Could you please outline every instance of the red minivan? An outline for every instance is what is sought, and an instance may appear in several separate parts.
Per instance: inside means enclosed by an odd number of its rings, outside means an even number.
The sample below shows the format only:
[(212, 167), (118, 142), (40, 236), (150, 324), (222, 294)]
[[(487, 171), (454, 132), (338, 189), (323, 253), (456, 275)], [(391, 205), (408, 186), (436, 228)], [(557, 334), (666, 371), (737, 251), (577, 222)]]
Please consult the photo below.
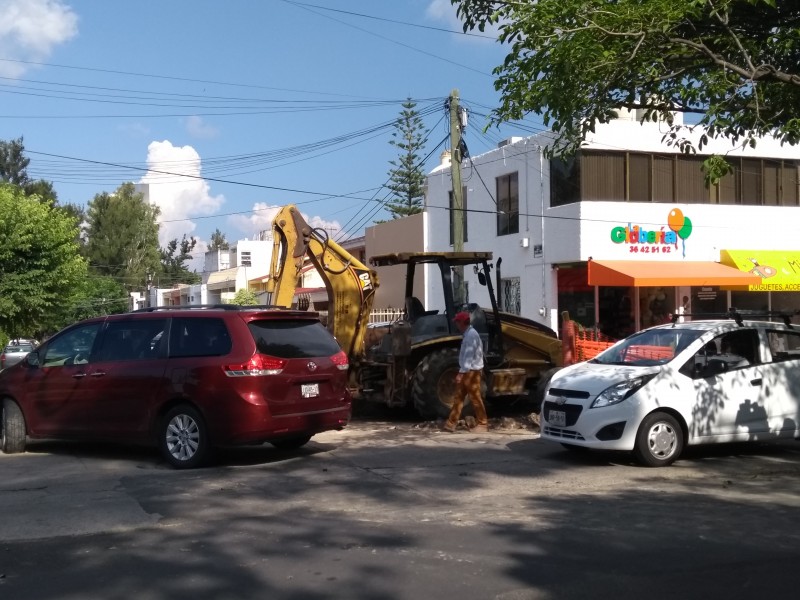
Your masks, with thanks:
[(82, 321), (57, 333), (18, 364), (0, 373), (0, 400), (2, 404), (1, 451), (8, 453), (23, 452), (28, 438), (94, 439), (157, 444), (168, 462), (176, 468), (192, 468), (203, 464), (214, 446), (268, 443), (283, 449), (297, 448), (308, 442), (315, 433), (346, 427), (351, 415), (351, 398), (347, 385), (348, 358), (315, 313), (274, 308), (216, 305), (159, 307)]

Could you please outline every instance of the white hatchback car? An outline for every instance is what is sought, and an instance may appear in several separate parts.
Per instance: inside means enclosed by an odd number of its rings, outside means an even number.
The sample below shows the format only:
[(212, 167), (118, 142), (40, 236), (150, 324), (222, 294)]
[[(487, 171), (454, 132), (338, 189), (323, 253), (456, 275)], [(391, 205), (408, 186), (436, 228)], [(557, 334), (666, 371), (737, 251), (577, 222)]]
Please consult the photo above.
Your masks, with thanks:
[(667, 466), (677, 459), (686, 445), (725, 442), (763, 441), (784, 438), (800, 439), (800, 328), (792, 328), (788, 315), (782, 315), (784, 323), (743, 320), (755, 316), (731, 312), (731, 319), (690, 321), (656, 326), (631, 335), (587, 362), (571, 365), (555, 373), (547, 387), (541, 414), (541, 438), (562, 443), (567, 449), (584, 448), (634, 452), (635, 459), (647, 466)]

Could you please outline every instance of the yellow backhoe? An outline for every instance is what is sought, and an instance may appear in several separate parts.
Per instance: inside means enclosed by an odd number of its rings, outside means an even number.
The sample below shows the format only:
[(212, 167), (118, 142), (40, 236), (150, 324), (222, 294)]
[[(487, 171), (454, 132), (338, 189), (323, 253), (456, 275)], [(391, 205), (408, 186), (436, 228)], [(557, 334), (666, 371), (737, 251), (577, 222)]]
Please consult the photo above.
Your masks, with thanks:
[[(499, 310), (490, 276), (492, 256), (490, 252), (432, 252), (388, 254), (370, 257), (371, 266), (406, 265), (405, 312), (400, 320), (383, 326), (383, 335), (368, 336), (377, 342), (367, 347), (369, 317), (379, 283), (377, 274), (328, 237), (325, 231), (311, 228), (293, 204), (282, 208), (273, 220), (273, 250), (269, 283), (270, 305), (292, 307), (301, 271), (309, 259), (325, 282), (329, 297), (328, 326), (350, 358), (350, 384), (357, 399), (380, 401), (390, 406), (413, 406), (423, 418), (430, 419), (447, 416), (451, 405), (461, 337), (452, 320), (459, 310), (470, 311), (472, 324), (484, 340), (486, 372), (486, 397), (490, 400), (529, 400), (531, 410), (538, 410), (543, 396), (543, 385), (561, 364), (561, 342), (552, 330), (532, 320)], [(459, 304), (454, 300), (452, 274), (455, 267), (472, 268), (488, 291), (491, 307), (482, 308), (474, 304)], [(415, 271), (424, 265), (436, 266), (441, 280), (442, 298), (438, 309), (426, 309), (413, 288)]]

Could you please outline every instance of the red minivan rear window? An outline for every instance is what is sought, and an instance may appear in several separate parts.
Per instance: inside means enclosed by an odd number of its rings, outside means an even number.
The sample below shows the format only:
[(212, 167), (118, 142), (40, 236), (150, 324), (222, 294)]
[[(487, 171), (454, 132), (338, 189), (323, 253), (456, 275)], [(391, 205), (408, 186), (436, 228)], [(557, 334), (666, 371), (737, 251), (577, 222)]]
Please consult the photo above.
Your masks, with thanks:
[(300, 319), (292, 320), (282, 319), (280, 320), (257, 320), (248, 322), (248, 327), (256, 344), (258, 353), (284, 358), (299, 358), (330, 357), (338, 353), (341, 349), (335, 339), (325, 327), (318, 321), (306, 319)]

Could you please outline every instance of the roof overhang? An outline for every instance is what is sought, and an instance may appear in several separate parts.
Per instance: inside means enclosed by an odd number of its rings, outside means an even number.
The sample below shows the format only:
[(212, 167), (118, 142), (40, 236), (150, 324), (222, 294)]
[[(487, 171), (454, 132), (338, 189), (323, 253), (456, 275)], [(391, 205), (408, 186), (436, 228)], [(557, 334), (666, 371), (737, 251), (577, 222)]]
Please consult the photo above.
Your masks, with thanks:
[(390, 266), (402, 264), (415, 263), (437, 263), (441, 261), (445, 261), (454, 266), (465, 266), (479, 263), (485, 261), (491, 261), (493, 256), (491, 252), (402, 252), (371, 256), (369, 263), (373, 266)]
[(238, 271), (238, 267), (235, 267), (211, 273), (207, 281), (207, 289), (216, 290), (234, 288), (236, 284), (237, 275)]
[(760, 278), (751, 274), (729, 266), (709, 261), (635, 261), (613, 260), (589, 260), (588, 265), (588, 284), (594, 286), (637, 287), (682, 286), (745, 286), (759, 283)]

